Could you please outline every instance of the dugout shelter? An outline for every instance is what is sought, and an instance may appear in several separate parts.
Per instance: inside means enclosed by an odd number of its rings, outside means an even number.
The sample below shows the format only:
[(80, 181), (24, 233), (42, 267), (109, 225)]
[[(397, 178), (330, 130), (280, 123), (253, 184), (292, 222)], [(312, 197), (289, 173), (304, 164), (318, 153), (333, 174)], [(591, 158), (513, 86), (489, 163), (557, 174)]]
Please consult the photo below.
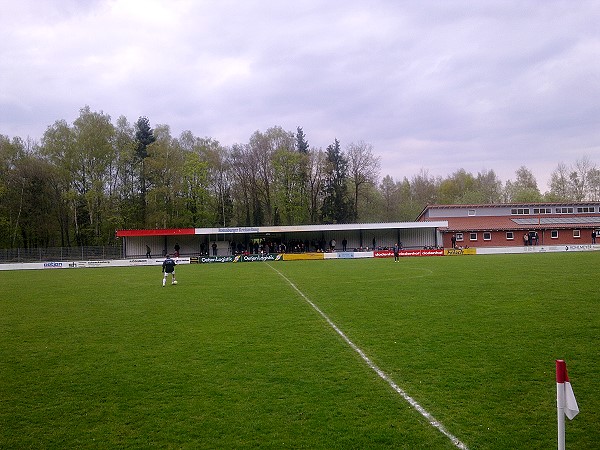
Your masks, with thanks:
[[(359, 251), (392, 248), (395, 243), (401, 243), (402, 247), (410, 249), (437, 248), (442, 245), (442, 235), (440, 230), (448, 226), (447, 221), (422, 221), (420, 222), (404, 222), (357, 224), (302, 225), (294, 226), (252, 226), (205, 228), (185, 228), (130, 230), (117, 230), (116, 237), (122, 239), (123, 257), (128, 258), (144, 257), (149, 246), (152, 258), (174, 253), (176, 245), (181, 256), (213, 255), (214, 250), (220, 256), (236, 254), (241, 250), (248, 253), (254, 253), (255, 249), (268, 244), (270, 253), (277, 253), (284, 247), (286, 253), (323, 251), (321, 252), (343, 251), (343, 241), (346, 240), (346, 251)], [(329, 245), (335, 240), (335, 250)]]

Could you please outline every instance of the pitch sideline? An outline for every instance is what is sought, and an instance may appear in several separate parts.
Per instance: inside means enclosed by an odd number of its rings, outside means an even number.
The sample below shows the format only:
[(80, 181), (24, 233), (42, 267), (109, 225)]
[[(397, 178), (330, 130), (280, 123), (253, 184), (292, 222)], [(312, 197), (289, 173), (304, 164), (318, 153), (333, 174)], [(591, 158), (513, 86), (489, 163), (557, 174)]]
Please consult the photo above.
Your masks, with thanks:
[(414, 399), (401, 388), (382, 370), (355, 344), (351, 341), (339, 327), (315, 304), (290, 280), (282, 273), (270, 264), (266, 264), (281, 277), (321, 316), (352, 349), (357, 352), (366, 364), (382, 379), (407, 402), (429, 422), (429, 424), (435, 428), (448, 438), (457, 448), (464, 450), (468, 450), (468, 447), (455, 436), (450, 433), (447, 429)]

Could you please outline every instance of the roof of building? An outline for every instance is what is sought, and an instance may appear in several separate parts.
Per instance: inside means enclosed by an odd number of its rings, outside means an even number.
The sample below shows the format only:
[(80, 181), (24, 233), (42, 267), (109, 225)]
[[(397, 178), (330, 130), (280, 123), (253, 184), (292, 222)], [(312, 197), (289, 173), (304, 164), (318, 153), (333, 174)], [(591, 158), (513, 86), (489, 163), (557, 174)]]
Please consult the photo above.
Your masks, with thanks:
[(507, 208), (531, 208), (552, 207), (563, 206), (561, 207), (593, 206), (600, 207), (600, 201), (590, 201), (588, 202), (542, 202), (536, 203), (532, 202), (522, 203), (512, 203), (490, 204), (432, 204), (425, 206), (417, 218), (417, 221), (422, 220), (422, 218), (427, 211), (433, 209), (469, 209), (488, 208), (492, 209)]
[(442, 231), (490, 231), (534, 229), (561, 229), (577, 227), (585, 228), (596, 227), (600, 227), (600, 215), (592, 216), (578, 216), (544, 217), (535, 216), (529, 217), (487, 216), (478, 216), (454, 218), (447, 218), (448, 227)]

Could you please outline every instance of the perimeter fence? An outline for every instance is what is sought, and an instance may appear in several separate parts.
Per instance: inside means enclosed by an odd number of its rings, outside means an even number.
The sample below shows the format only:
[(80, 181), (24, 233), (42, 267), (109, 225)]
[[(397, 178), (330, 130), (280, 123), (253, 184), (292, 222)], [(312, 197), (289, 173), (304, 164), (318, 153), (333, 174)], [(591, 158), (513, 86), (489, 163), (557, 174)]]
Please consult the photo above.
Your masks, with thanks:
[(112, 259), (121, 259), (123, 255), (121, 246), (79, 246), (77, 247), (60, 247), (38, 248), (28, 248), (0, 249), (0, 263), (42, 262), (57, 261), (82, 261)]

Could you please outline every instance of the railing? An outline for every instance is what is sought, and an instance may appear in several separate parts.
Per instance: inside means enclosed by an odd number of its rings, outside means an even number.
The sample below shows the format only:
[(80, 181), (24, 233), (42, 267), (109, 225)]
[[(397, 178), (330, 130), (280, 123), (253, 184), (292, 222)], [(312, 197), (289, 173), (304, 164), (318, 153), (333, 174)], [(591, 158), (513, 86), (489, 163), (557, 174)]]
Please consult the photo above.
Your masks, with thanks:
[(121, 247), (109, 246), (83, 246), (79, 247), (63, 247), (35, 248), (27, 249), (23, 248), (9, 249), (0, 249), (0, 263), (10, 263), (56, 261), (81, 261), (111, 259), (121, 259), (123, 256)]

